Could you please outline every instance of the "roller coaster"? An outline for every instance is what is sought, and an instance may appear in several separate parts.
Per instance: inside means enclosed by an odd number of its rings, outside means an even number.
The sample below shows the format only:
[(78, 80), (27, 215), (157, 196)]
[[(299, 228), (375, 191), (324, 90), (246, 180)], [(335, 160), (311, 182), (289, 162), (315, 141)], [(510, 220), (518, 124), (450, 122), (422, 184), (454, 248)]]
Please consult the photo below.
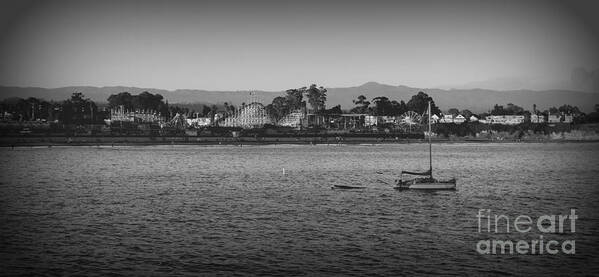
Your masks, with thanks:
[(264, 106), (260, 103), (256, 102), (251, 102), (253, 103), (248, 104), (233, 112), (225, 114), (225, 116), (216, 122), (218, 126), (223, 127), (238, 127), (246, 129), (256, 128), (260, 128), (267, 124), (273, 124), (273, 123)]

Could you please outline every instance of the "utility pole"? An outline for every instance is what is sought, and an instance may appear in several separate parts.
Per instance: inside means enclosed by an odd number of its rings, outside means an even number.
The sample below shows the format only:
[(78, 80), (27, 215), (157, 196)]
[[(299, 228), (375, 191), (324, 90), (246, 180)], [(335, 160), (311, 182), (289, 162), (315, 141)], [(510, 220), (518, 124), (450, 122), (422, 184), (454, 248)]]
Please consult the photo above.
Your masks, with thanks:
[(428, 132), (429, 152), (429, 169), (430, 175), (431, 181), (433, 177), (432, 172), (432, 152), (431, 133), (431, 103), (429, 100), (428, 105)]
[(90, 120), (93, 125), (94, 120), (93, 122), (93, 108), (91, 100), (90, 102), (90, 114), (91, 118)]

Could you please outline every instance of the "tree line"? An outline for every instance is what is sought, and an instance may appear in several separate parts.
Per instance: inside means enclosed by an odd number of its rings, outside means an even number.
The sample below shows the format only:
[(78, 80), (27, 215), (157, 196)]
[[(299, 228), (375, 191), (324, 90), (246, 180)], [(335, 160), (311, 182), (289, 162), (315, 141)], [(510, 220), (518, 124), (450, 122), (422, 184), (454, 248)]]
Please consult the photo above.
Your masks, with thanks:
[(364, 95), (357, 96), (357, 99), (353, 100), (355, 107), (350, 110), (350, 113), (366, 114), (378, 116), (399, 116), (409, 111), (413, 111), (421, 114), (427, 111), (429, 100), (431, 103), (431, 114), (437, 114), (441, 113), (440, 109), (435, 103), (432, 97), (421, 91), (414, 95), (413, 95), (407, 103), (402, 100), (401, 101), (391, 100), (387, 97), (381, 96), (373, 98), (371, 103)]
[(0, 108), (3, 115), (8, 114), (12, 114), (12, 120), (23, 121), (33, 121), (37, 120), (52, 121), (59, 121), (68, 124), (91, 124), (102, 123), (104, 119), (107, 115), (105, 111), (100, 111), (95, 103), (89, 99), (84, 97), (83, 93), (77, 92), (72, 94), (71, 98), (59, 102), (53, 101), (48, 101), (32, 97), (26, 99), (18, 98), (11, 98), (3, 100), (0, 104)]
[[(101, 109), (101, 104), (100, 106), (80, 92), (74, 92), (70, 98), (62, 101), (49, 101), (33, 97), (25, 98), (8, 98), (0, 101), (0, 113), (4, 119), (9, 119), (17, 121), (58, 121), (65, 124), (104, 124), (103, 120), (109, 117), (109, 110), (105, 109)], [(215, 104), (211, 107), (201, 104), (189, 104), (169, 105), (160, 94), (153, 94), (145, 91), (137, 95), (133, 95), (128, 92), (123, 92), (110, 95), (107, 100), (109, 109), (113, 109), (121, 107), (126, 111), (144, 111), (159, 114), (165, 117), (169, 118), (177, 113), (190, 115), (207, 116), (218, 108)], [(10, 114), (10, 118), (6, 117)]]
[[(326, 88), (312, 84), (311, 86), (286, 90), (286, 95), (275, 97), (272, 102), (265, 107), (275, 121), (279, 120), (292, 112), (307, 108), (308, 103), (312, 109), (311, 112), (315, 114), (339, 114), (343, 113), (340, 104), (329, 109), (326, 109)], [(432, 113), (436, 114), (440, 113), (440, 110), (432, 98), (424, 92), (420, 91), (407, 102), (392, 100), (384, 96), (375, 97), (370, 101), (363, 95), (358, 96), (353, 102), (355, 106), (349, 110), (350, 113), (365, 114), (380, 116), (398, 116), (403, 114), (408, 111), (414, 111), (418, 113), (422, 113), (426, 111), (428, 106), (428, 102), (431, 101), (431, 109)], [(304, 96), (308, 101), (304, 101)]]
[[(275, 97), (270, 104), (266, 105), (266, 110), (275, 121), (277, 121), (294, 111), (307, 108), (307, 103), (310, 105), (315, 114), (321, 114), (326, 113), (326, 95), (327, 91), (324, 87), (313, 84), (308, 87), (304, 87), (286, 90), (286, 95)], [(308, 100), (304, 102), (304, 96)]]
[[(32, 97), (26, 99), (18, 98), (10, 98), (0, 101), (0, 110), (3, 114), (13, 114), (13, 120), (24, 121), (31, 121), (41, 119), (49, 121), (57, 120), (66, 124), (101, 124), (109, 115), (107, 109), (100, 109), (98, 105), (80, 92), (74, 92), (70, 98), (63, 101), (48, 101)], [(189, 116), (211, 117), (218, 112), (233, 113), (247, 104), (243, 103), (238, 107), (226, 102), (222, 105), (188, 104), (169, 105), (162, 95), (145, 91), (137, 95), (133, 95), (128, 92), (122, 92), (110, 95), (107, 100), (109, 109), (121, 107), (128, 111), (143, 111), (155, 113), (167, 118), (172, 118), (177, 113)], [(313, 84), (307, 87), (289, 89), (285, 91), (285, 95), (276, 97), (265, 108), (272, 118), (277, 121), (295, 111), (303, 111), (311, 108), (310, 112), (316, 114), (343, 114), (340, 104), (329, 109), (326, 108), (327, 88)], [(384, 96), (375, 97), (370, 101), (363, 95), (358, 96), (353, 102), (355, 106), (350, 109), (349, 113), (365, 114), (379, 116), (399, 116), (408, 111), (412, 111), (422, 114), (427, 110), (428, 102), (431, 101), (431, 113), (436, 114), (443, 114), (432, 97), (421, 91), (411, 97), (408, 102), (392, 100)], [(480, 114), (478, 116), (496, 115), (567, 114), (579, 115), (579, 122), (599, 122), (599, 112), (596, 105), (595, 112), (585, 115), (576, 106), (566, 105), (554, 107), (539, 112), (534, 104), (532, 113), (512, 103), (505, 106), (497, 104), (489, 112)], [(446, 113), (455, 115), (460, 114), (468, 118), (474, 113), (466, 109), (461, 111), (456, 108), (451, 108)]]

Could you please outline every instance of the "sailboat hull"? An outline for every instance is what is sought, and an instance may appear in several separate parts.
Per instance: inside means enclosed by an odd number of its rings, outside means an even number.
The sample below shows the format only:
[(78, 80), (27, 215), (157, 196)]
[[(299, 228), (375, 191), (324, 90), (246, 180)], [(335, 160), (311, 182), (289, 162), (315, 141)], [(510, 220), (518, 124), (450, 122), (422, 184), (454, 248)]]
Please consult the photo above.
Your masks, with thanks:
[(425, 184), (418, 184), (406, 186), (400, 186), (395, 188), (395, 189), (400, 190), (408, 189), (417, 190), (456, 190), (456, 184), (454, 183), (429, 183)]
[(447, 181), (439, 181), (435, 180), (434, 182), (429, 182), (431, 181), (425, 182), (412, 180), (398, 183), (395, 189), (400, 190), (404, 190), (408, 189), (415, 190), (456, 190), (456, 183), (455, 178)]

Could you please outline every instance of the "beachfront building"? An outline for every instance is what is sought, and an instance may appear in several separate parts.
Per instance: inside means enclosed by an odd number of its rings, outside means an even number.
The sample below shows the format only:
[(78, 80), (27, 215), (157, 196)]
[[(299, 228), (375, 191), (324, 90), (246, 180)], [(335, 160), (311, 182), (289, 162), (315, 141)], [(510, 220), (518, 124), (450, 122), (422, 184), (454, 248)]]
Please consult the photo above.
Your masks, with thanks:
[(364, 126), (376, 126), (384, 124), (394, 124), (394, 125), (398, 124), (399, 120), (397, 117), (391, 116), (385, 116), (365, 115), (361, 115), (364, 116)]
[(530, 117), (531, 124), (532, 123), (544, 123), (545, 121), (545, 119), (543, 115), (533, 114)]
[[(326, 127), (330, 129), (337, 129), (342, 130), (360, 128), (365, 126), (365, 120), (366, 114), (333, 114), (331, 115), (325, 115), (326, 121), (328, 123)], [(389, 119), (382, 117), (378, 116), (376, 119), (376, 124), (383, 124), (387, 123)], [(376, 126), (375, 124), (371, 126)]]
[(463, 115), (459, 114), (453, 119), (454, 123), (459, 124), (463, 123), (467, 120), (466, 119)]
[(438, 122), (441, 123), (454, 123), (454, 120), (453, 115), (449, 114), (450, 115), (442, 115), (442, 116), (439, 120)]
[(105, 120), (107, 124), (114, 122), (125, 122), (148, 123), (158, 123), (162, 121), (161, 115), (155, 111), (149, 110), (136, 110), (132, 111), (126, 110), (122, 105), (116, 108), (110, 110), (110, 120)]
[(480, 120), (476, 117), (477, 116), (472, 115), (471, 116), (469, 119), (470, 122), (476, 122)]
[(400, 120), (398, 117), (392, 116), (378, 116), (378, 123), (381, 124), (392, 124), (396, 125), (398, 124)]
[(492, 124), (511, 125), (515, 125), (519, 124), (524, 123), (525, 119), (525, 115), (491, 115), (486, 117), (486, 122)]
[(363, 114), (340, 114), (339, 126), (344, 128), (345, 129), (352, 129), (359, 128), (364, 126), (365, 116), (367, 115)]
[(364, 118), (364, 125), (367, 126), (377, 126), (378, 121), (378, 117), (373, 115), (366, 115)]
[(549, 123), (566, 123), (568, 124), (573, 123), (574, 117), (573, 115), (555, 114), (550, 114), (549, 116), (548, 114), (547, 121)]
[(212, 119), (208, 117), (199, 117), (195, 118), (187, 118), (186, 120), (188, 125), (195, 128), (198, 128), (210, 126), (212, 122)]
[(506, 120), (504, 116), (498, 116), (490, 115), (485, 118), (487, 123), (492, 124), (498, 124), (507, 125)]
[(561, 121), (561, 116), (557, 114), (549, 114), (547, 118), (547, 122), (550, 123), (560, 123)]
[(573, 116), (571, 115), (565, 115), (564, 114), (562, 123), (572, 123), (573, 121)]
[(345, 129), (353, 129), (357, 128), (377, 126), (377, 124), (384, 124), (391, 119), (379, 116), (375, 116), (363, 114), (307, 114), (306, 120), (303, 120), (301, 126), (308, 127), (320, 127), (330, 129), (336, 129), (340, 130)]
[(514, 125), (521, 124), (525, 122), (525, 118), (527, 118), (523, 115), (506, 115), (507, 120), (506, 120), (508, 125)]

